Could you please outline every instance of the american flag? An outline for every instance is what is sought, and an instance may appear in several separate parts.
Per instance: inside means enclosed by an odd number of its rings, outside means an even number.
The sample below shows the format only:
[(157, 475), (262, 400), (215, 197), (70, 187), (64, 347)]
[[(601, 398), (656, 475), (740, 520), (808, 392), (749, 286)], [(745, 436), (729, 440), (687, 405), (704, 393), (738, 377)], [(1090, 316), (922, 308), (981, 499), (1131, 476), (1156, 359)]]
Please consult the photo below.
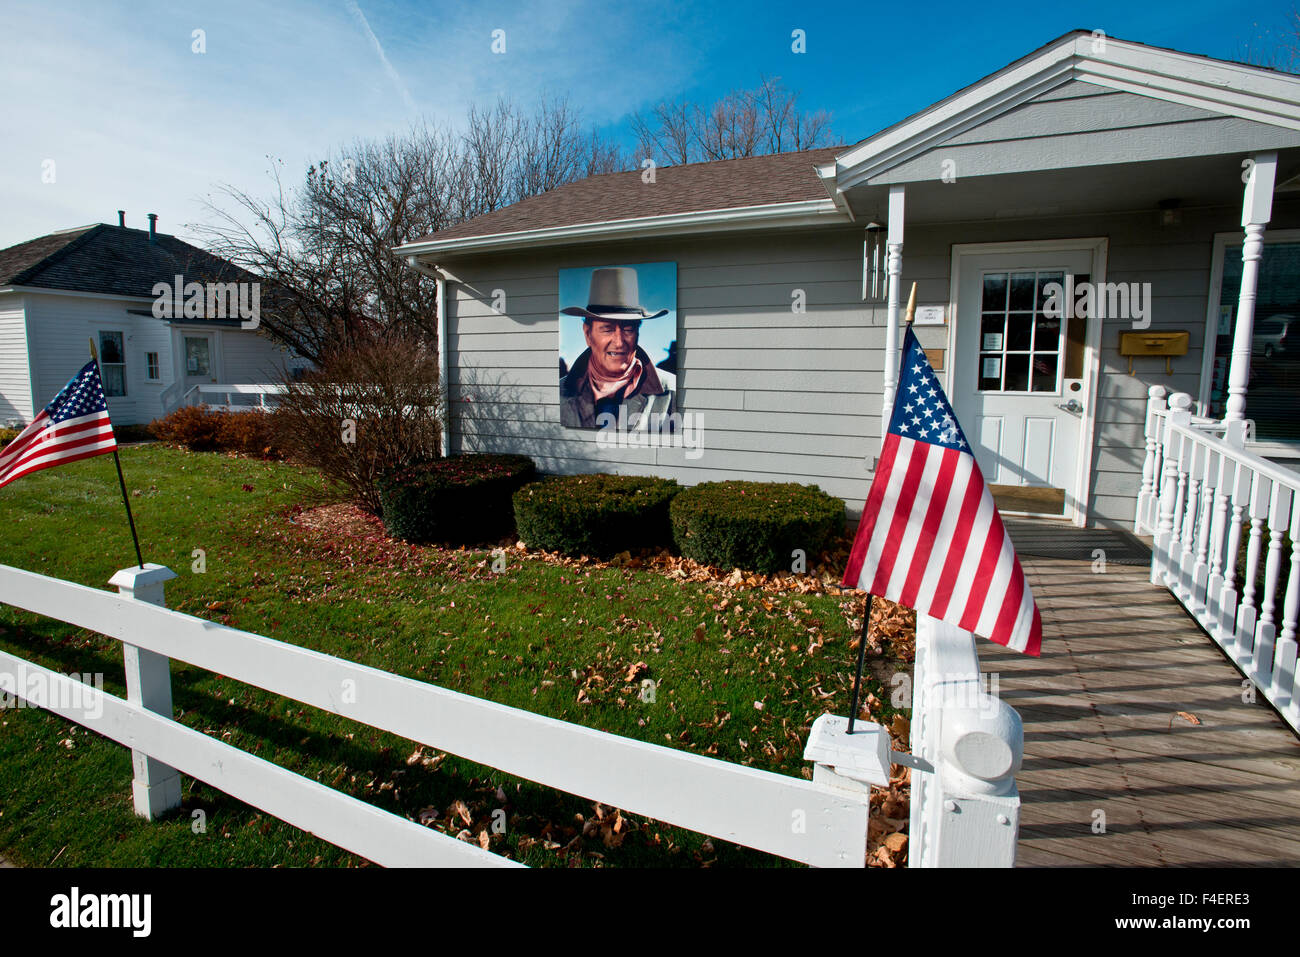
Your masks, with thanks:
[(97, 363), (91, 359), (21, 433), (0, 452), (0, 488), (26, 474), (69, 462), (114, 451), (116, 445)]
[(923, 351), (909, 325), (905, 333), (895, 405), (880, 460), (861, 519), (842, 584), (860, 588), (1009, 647), (1036, 656), (1041, 646), (1041, 619), (1024, 574), (973, 453)]

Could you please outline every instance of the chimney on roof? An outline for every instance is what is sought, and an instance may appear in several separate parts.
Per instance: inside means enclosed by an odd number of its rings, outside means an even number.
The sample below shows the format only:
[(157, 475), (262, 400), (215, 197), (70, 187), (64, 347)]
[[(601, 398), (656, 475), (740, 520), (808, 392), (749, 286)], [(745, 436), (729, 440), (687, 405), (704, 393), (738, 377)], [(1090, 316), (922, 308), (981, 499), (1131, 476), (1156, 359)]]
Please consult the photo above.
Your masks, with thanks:
[(148, 213), (149, 227), (149, 243), (156, 243), (156, 227), (158, 216), (156, 213)]
[(125, 227), (125, 210), (118, 210), (119, 225), (120, 229)]

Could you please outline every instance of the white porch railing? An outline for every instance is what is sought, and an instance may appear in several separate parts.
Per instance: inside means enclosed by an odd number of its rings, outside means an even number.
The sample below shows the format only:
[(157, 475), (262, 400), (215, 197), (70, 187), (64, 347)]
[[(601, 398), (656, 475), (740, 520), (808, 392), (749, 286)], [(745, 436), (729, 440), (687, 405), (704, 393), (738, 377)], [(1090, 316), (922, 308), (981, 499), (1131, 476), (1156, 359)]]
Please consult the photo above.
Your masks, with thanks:
[[(123, 642), (128, 696), (125, 700), (0, 651), (0, 689), (133, 748), (135, 812), (151, 820), (181, 803), (180, 774), (186, 774), (365, 858), (389, 866), (501, 866), (513, 862), (324, 786), (172, 720), (171, 657), (347, 718), (524, 778), (634, 813), (816, 866), (864, 866), (870, 790), (865, 781), (888, 776), (888, 737), (869, 724), (838, 755), (856, 760), (884, 740), (884, 752), (850, 770), (817, 762), (810, 782), (601, 732), (472, 697), (163, 608), (164, 583), (175, 574), (158, 565), (120, 570), (112, 579), (119, 595), (0, 565), (0, 602), (95, 631)], [(1019, 815), (1013, 777), (1020, 755), (1020, 721), (1009, 707), (970, 693), (979, 676), (971, 636), (926, 620), (918, 637), (913, 733), (917, 757), (934, 771), (913, 771), (912, 825), (920, 843), (913, 866), (1009, 866), (1014, 861)], [(832, 732), (821, 739), (837, 748), (846, 738)]]
[[(1163, 389), (1152, 387), (1148, 404), (1146, 454), (1135, 529), (1153, 536), (1151, 583), (1166, 586), (1294, 729), (1300, 730), (1300, 696), (1296, 687), (1297, 619), (1300, 608), (1300, 550), (1283, 541), (1300, 523), (1300, 476), (1245, 449), (1247, 422), (1211, 423), (1191, 415), (1192, 398), (1179, 392), (1165, 401)], [(1245, 551), (1244, 568), (1239, 568), (1244, 535)]]
[(274, 407), (279, 396), (285, 393), (285, 387), (281, 384), (221, 384), (213, 383), (193, 386), (182, 394), (171, 409), (164, 406), (164, 413), (180, 407), (203, 404), (211, 408), (227, 411), (237, 411), (266, 410)]

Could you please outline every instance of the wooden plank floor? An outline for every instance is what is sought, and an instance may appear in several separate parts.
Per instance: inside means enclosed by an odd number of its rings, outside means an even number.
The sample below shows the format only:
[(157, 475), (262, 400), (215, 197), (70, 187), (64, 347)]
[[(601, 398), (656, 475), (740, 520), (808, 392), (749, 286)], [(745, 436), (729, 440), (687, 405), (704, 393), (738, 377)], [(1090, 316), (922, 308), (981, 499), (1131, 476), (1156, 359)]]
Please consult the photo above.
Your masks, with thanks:
[[(1001, 696), (1021, 714), (1025, 729), (1025, 760), (1018, 782), (1023, 803), (1018, 859), (1020, 866), (1300, 866), (1300, 741), (1265, 703), (1243, 703), (1241, 675), (1167, 591), (1150, 585), (1145, 567), (1109, 563), (1104, 574), (1093, 574), (1091, 561), (1022, 555), (1021, 559), (1043, 616), (1044, 654), (1035, 660), (981, 641), (982, 669), (997, 676)], [(1093, 833), (1098, 811), (1104, 813), (1105, 833)], [(1178, 711), (1195, 715), (1198, 726), (1177, 715)]]

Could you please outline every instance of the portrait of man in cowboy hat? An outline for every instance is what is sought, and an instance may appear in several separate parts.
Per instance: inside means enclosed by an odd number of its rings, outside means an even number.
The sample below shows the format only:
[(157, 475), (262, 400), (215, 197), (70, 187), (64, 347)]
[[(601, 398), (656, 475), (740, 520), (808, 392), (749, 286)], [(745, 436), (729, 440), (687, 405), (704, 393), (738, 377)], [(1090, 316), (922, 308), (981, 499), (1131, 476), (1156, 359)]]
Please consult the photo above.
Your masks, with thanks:
[[(617, 423), (620, 428), (642, 431), (655, 428), (675, 411), (676, 375), (667, 368), (675, 369), (676, 317), (675, 313), (676, 263), (655, 263), (636, 266), (601, 267), (589, 270), (561, 270), (560, 303), (573, 302), (576, 295), (583, 304), (563, 305), (561, 315), (581, 318), (581, 340), (575, 328), (561, 319), (561, 348), (560, 413), (563, 427), (594, 429)], [(586, 288), (574, 289), (584, 279)], [(651, 331), (643, 334), (643, 322)]]

